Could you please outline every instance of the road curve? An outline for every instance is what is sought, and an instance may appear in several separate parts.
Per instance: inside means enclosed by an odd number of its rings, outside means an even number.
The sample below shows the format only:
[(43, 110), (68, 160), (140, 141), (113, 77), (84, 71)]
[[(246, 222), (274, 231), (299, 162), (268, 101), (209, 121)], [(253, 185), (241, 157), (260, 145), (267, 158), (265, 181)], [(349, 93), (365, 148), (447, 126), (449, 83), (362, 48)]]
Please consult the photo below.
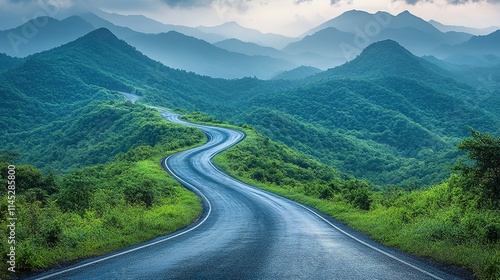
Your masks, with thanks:
[(195, 192), (204, 200), (205, 210), (198, 222), (179, 232), (104, 256), (83, 261), (68, 267), (38, 275), (32, 279), (460, 279), (459, 277), (429, 263), (380, 245), (307, 207), (240, 182), (219, 171), (211, 162), (214, 155), (244, 139), (244, 133), (234, 130), (192, 124), (179, 120), (177, 115), (164, 111), (161, 116), (170, 121), (199, 128), (205, 132), (209, 140), (205, 145), (170, 156), (164, 162), (164, 168), (185, 186)]

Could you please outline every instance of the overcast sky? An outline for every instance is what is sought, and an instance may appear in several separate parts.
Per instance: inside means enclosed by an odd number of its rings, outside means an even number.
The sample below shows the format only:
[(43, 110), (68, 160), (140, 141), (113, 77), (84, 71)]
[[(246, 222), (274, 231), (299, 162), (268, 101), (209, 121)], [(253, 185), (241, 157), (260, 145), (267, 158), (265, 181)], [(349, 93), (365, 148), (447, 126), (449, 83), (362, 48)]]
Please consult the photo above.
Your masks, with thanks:
[(48, 15), (61, 19), (73, 14), (99, 8), (103, 11), (124, 14), (141, 14), (165, 23), (192, 26), (211, 26), (230, 21), (236, 21), (246, 27), (257, 29), (263, 32), (278, 33), (291, 36), (296, 36), (348, 10), (356, 9), (373, 13), (382, 10), (395, 15), (406, 10), (426, 20), (433, 19), (445, 24), (477, 27), (500, 26), (500, 0), (147, 0), (141, 1), (131, 0), (0, 0), (0, 29), (6, 29), (18, 26), (30, 19), (43, 15)]

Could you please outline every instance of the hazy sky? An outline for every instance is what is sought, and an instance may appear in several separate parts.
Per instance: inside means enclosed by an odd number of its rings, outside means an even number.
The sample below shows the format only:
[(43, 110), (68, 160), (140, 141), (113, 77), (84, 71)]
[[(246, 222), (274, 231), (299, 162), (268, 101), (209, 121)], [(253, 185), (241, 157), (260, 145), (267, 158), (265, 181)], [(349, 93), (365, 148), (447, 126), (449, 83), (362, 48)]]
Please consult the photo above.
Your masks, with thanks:
[(131, 0), (15, 0), (0, 0), (0, 29), (5, 29), (17, 26), (30, 19), (43, 15), (49, 15), (60, 19), (73, 14), (94, 9), (99, 9), (109, 12), (124, 14), (142, 14), (165, 23), (193, 26), (213, 26), (229, 21), (236, 21), (246, 27), (257, 29), (263, 32), (279, 33), (291, 36), (299, 35), (311, 28), (339, 15), (345, 11), (354, 9), (372, 12), (383, 10), (395, 15), (406, 10), (426, 20), (433, 19), (446, 24), (476, 27), (500, 26), (500, 0), (323, 0), (148, 0), (143, 1)]

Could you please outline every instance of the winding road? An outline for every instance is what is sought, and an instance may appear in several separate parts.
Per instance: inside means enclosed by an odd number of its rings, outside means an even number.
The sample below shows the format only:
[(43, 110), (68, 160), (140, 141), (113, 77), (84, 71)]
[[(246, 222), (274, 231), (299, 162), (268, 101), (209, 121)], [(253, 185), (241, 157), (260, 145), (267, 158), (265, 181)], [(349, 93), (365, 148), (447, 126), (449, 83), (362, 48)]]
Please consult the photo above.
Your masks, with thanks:
[(448, 273), (446, 267), (437, 266), (377, 244), (366, 237), (347, 228), (334, 220), (324, 216), (309, 208), (271, 193), (266, 192), (233, 179), (216, 168), (212, 163), (213, 156), (242, 140), (245, 134), (235, 130), (191, 124), (178, 119), (178, 115), (163, 111), (161, 116), (172, 122), (198, 127), (206, 133), (208, 141), (205, 145), (173, 155), (165, 159), (163, 163), (165, 169), (186, 187), (198, 194), (204, 200), (204, 213), (196, 223), (178, 232), (101, 257), (85, 260), (68, 267), (31, 277), (35, 279), (264, 279), (459, 279), (459, 276)]

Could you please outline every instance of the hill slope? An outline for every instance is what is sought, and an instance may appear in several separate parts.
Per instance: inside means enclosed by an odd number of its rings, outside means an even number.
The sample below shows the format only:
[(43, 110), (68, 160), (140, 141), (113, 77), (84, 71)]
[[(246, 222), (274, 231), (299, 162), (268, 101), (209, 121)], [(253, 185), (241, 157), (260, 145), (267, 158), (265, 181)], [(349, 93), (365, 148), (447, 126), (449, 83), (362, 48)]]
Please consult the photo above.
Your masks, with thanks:
[(72, 16), (60, 21), (49, 17), (40, 17), (27, 22), (19, 27), (4, 31), (0, 31), (0, 53), (5, 53), (10, 56), (23, 57), (59, 46), (76, 39), (93, 30), (93, 26), (78, 16)]
[[(148, 58), (104, 28), (90, 32), (81, 38), (59, 47), (40, 53), (32, 55), (24, 60), (12, 59), (17, 65), (12, 65), (5, 72), (0, 74), (0, 94), (2, 98), (0, 105), (0, 128), (2, 132), (0, 139), (2, 149), (17, 150), (23, 155), (23, 160), (46, 170), (52, 168), (62, 171), (87, 165), (107, 162), (119, 153), (141, 145), (153, 146), (163, 138), (162, 134), (174, 135), (176, 130), (168, 131), (163, 125), (152, 122), (153, 118), (151, 110), (123, 102), (123, 97), (115, 91), (134, 92), (139, 95), (149, 89), (165, 105), (174, 108), (180, 106), (186, 108), (213, 107), (213, 103), (225, 98), (219, 81), (168, 68)], [(190, 95), (196, 95), (196, 104)]]
[(222, 78), (241, 78), (247, 76), (256, 76), (263, 79), (270, 78), (280, 71), (292, 69), (295, 65), (285, 60), (264, 56), (250, 56), (221, 49), (202, 40), (187, 36), (177, 32), (172, 31), (167, 33), (140, 35), (127, 39), (128, 42), (139, 49), (151, 58), (156, 59), (168, 66), (194, 72), (203, 75)]
[[(13, 107), (26, 116), (26, 121), (20, 124), (20, 128), (55, 120), (94, 99), (108, 99), (113, 97), (107, 89), (134, 92), (142, 96), (142, 100), (169, 107), (203, 111), (215, 114), (225, 120), (252, 124), (267, 135), (335, 166), (346, 173), (370, 179), (380, 184), (418, 182), (424, 184), (437, 181), (448, 176), (443, 166), (451, 163), (456, 156), (452, 152), (457, 141), (467, 135), (467, 125), (480, 130), (490, 131), (499, 127), (498, 119), (467, 101), (467, 95), (473, 95), (471, 88), (441, 75), (437, 67), (416, 57), (394, 42), (386, 41), (370, 46), (356, 59), (341, 67), (327, 71), (301, 81), (263, 81), (249, 78), (231, 81), (205, 77), (168, 68), (146, 57), (105, 29), (99, 29), (67, 45), (31, 57), (21, 67), (7, 72), (1, 78), (7, 81), (1, 86), (12, 96), (3, 111)], [(52, 81), (58, 85), (58, 91), (31, 88), (31, 82)], [(64, 100), (69, 106), (55, 111), (57, 102)], [(18, 105), (29, 99), (33, 101), (31, 107)], [(14, 131), (7, 120), (3, 124), (7, 130)], [(49, 101), (43, 96), (53, 96)]]
[(309, 78), (296, 88), (273, 93), (256, 94), (237, 110), (222, 112), (218, 114), (237, 121), (253, 124), (268, 135), (306, 153), (311, 154), (345, 172), (369, 179), (381, 184), (394, 183), (408, 183), (414, 180), (420, 183), (436, 182), (449, 176), (444, 166), (451, 164), (456, 157), (453, 153), (455, 144), (468, 134), (467, 126), (496, 133), (500, 126), (497, 117), (479, 108), (468, 100), (476, 98), (476, 92), (473, 88), (442, 75), (445, 71), (413, 55), (394, 41), (384, 41), (368, 46), (359, 57), (344, 65), (321, 73)]

